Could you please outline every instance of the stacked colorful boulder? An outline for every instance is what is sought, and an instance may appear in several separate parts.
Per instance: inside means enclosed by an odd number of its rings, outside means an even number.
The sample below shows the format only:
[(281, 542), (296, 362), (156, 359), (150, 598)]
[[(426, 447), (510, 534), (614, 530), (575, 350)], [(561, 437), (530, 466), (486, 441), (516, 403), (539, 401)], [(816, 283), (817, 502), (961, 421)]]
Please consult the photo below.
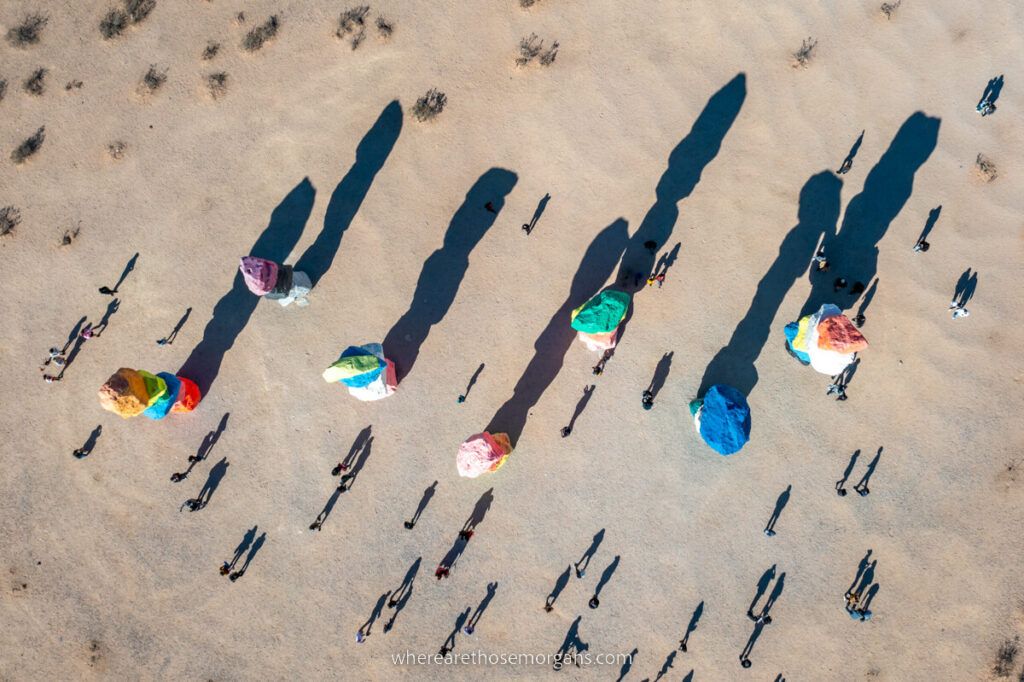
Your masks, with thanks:
[(127, 368), (121, 368), (99, 388), (98, 398), (102, 407), (125, 418), (129, 418), (142, 414), (154, 420), (162, 419), (172, 412), (192, 412), (202, 398), (197, 384), (188, 379), (164, 372), (154, 375), (146, 371)]
[(293, 270), (292, 266), (278, 264), (269, 260), (248, 256), (240, 259), (240, 270), (247, 288), (256, 295), (278, 301), (280, 305), (286, 306), (294, 302), (301, 307), (308, 305), (306, 297), (309, 293), (312, 285), (308, 275)]
[(324, 380), (331, 383), (340, 383), (346, 386), (350, 394), (362, 401), (372, 401), (382, 399), (394, 393), (397, 387), (397, 381), (394, 363), (384, 357), (382, 345), (377, 342), (360, 346), (350, 346), (342, 353), (340, 358), (322, 373)]
[(804, 364), (809, 364), (818, 372), (832, 376), (839, 374), (855, 359), (856, 353), (867, 348), (868, 342), (852, 322), (834, 304), (825, 304), (816, 312), (786, 326), (784, 331), (790, 351)]
[(694, 420), (696, 430), (708, 446), (720, 454), (729, 455), (739, 451), (749, 441), (751, 425), (750, 409), (745, 396), (735, 388), (725, 385), (712, 385), (703, 397), (691, 402), (689, 408)]
[(571, 315), (571, 327), (577, 331), (579, 340), (585, 344), (589, 350), (602, 351), (614, 348), (616, 344), (618, 327), (626, 315), (630, 301), (630, 296), (627, 292), (609, 289), (601, 292), (573, 311)]
[(484, 473), (493, 472), (502, 467), (513, 450), (507, 433), (491, 434), (486, 431), (472, 436), (460, 445), (456, 461), (458, 473), (462, 477), (475, 478)]

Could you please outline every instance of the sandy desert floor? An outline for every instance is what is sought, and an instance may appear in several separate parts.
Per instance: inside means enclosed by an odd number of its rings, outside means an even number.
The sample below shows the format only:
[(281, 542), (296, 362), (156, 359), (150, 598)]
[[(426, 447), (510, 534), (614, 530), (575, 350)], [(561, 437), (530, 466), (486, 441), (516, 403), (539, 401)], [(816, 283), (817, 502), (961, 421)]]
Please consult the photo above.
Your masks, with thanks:
[[(393, 654), (436, 654), (462, 614), (494, 592), (472, 636), (456, 635), (455, 654), (554, 654), (572, 632), (594, 657), (635, 653), (626, 680), (970, 680), (1022, 675), (1013, 642), (1024, 635), (1024, 484), (1021, 296), (1024, 7), (1013, 1), (904, 0), (888, 20), (875, 0), (776, 3), (537, 0), (372, 2), (358, 49), (335, 35), (343, 3), (297, 0), (159, 0), (146, 18), (107, 41), (97, 27), (118, 0), (75, 3), (9, 0), (0, 5), (3, 35), (34, 10), (49, 16), (36, 45), (0, 40), (0, 204), (20, 211), (20, 223), (1, 239), (0, 421), (0, 679), (617, 679), (623, 660), (554, 672), (549, 665), (399, 665)], [(820, 241), (837, 260), (849, 259), (871, 295), (833, 297), (853, 314), (863, 309), (869, 343), (843, 403), (824, 395), (828, 381), (784, 352), (782, 326), (832, 297), (833, 273), (810, 276), (808, 266)], [(647, 238), (665, 255), (680, 245), (664, 286), (639, 290), (622, 340), (602, 377), (590, 374), (597, 357), (572, 340), (567, 313), (644, 257)], [(124, 420), (99, 408), (95, 391), (119, 366), (191, 374), (209, 389), (194, 414)], [(364, 404), (319, 376), (346, 346), (386, 339), (419, 350), (396, 396)], [(741, 385), (753, 409), (752, 442), (728, 459), (714, 453), (695, 435), (686, 405), (707, 381)], [(237, 259), (258, 250), (321, 270), (308, 308), (282, 307), (238, 289)], [(498, 473), (472, 480), (457, 477), (455, 450), (498, 415), (521, 426), (512, 458)], [(102, 337), (84, 342), (60, 383), (45, 385), (37, 367), (83, 318), (97, 323), (112, 301), (102, 294), (137, 252)], [(336, 498), (320, 533), (307, 529), (338, 485), (331, 471), (367, 427), (372, 438), (351, 490)], [(842, 598), (869, 549), (875, 586), (869, 623), (849, 619)], [(411, 595), (386, 633), (387, 605), (362, 645), (354, 634), (420, 559)], [(490, 506), (448, 580), (435, 581), (434, 570), (481, 499)], [(217, 571), (252, 527), (263, 541), (244, 576), (232, 583)], [(761, 583), (772, 612), (743, 670), (738, 659), (755, 626), (745, 614)], [(857, 449), (850, 487), (882, 447), (868, 496), (837, 496), (834, 486)], [(519, 41), (530, 34), (560, 46), (553, 64), (516, 65)], [(977, 274), (970, 318), (953, 321), (947, 309), (959, 277)], [(604, 531), (583, 579), (571, 575), (549, 614), (541, 608), (560, 577)], [(426, 123), (411, 116), (413, 103), (434, 86), (448, 95), (443, 113)], [(639, 402), (664, 354), (672, 353), (670, 371), (649, 413)], [(241, 49), (246, 34), (275, 14), (279, 32), (257, 52)], [(974, 112), (987, 82), (1005, 76), (994, 116)], [(183, 482), (171, 483), (211, 431), (218, 440)], [(21, 165), (10, 153), (42, 126), (44, 145)], [(559, 435), (587, 385), (597, 386), (568, 439)], [(792, 491), (771, 539), (761, 531), (786, 486)], [(212, 477), (216, 488), (202, 511), (179, 511)], [(806, 68), (794, 68), (792, 54), (808, 36), (818, 41)], [(413, 531), (402, 527), (434, 481), (436, 491)], [(139, 86), (150, 65), (167, 80), (152, 93)], [(938, 206), (926, 254), (911, 249)], [(103, 429), (88, 458), (71, 457), (98, 425)], [(835, 173), (862, 130), (864, 137), (848, 174)], [(22, 82), (44, 67), (44, 93), (26, 93)], [(155, 344), (191, 308), (172, 346)], [(480, 363), (486, 365), (463, 405), (455, 402)], [(550, 194), (532, 235), (519, 229)], [(989, 182), (975, 168), (979, 153), (997, 169)], [(226, 90), (213, 97), (207, 78), (223, 72)], [(676, 649), (699, 608), (686, 653)], [(385, 40), (375, 24), (382, 15), (394, 30)], [(604, 573), (599, 609), (587, 606)]]

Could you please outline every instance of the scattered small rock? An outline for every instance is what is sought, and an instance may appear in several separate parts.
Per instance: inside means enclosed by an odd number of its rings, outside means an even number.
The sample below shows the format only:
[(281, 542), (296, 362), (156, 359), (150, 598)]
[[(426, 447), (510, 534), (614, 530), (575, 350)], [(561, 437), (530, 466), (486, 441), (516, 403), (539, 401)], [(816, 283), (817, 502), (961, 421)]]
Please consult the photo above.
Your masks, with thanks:
[(128, 144), (120, 140), (109, 143), (107, 147), (109, 156), (113, 159), (118, 161), (123, 159), (128, 148)]

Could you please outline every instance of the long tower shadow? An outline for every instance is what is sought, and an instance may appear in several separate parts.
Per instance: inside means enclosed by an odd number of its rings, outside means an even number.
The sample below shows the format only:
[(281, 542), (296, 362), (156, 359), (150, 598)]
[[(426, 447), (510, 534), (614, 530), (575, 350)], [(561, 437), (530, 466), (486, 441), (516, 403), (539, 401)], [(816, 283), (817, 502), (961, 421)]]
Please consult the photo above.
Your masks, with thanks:
[[(248, 322), (260, 299), (247, 289), (241, 274), (236, 267), (233, 286), (214, 306), (213, 315), (204, 329), (203, 336), (177, 373), (194, 381), (205, 396), (217, 376), (224, 357)], [(272, 212), (269, 224), (251, 248), (250, 255), (280, 263), (286, 259), (297, 243), (312, 210), (316, 191), (308, 178), (304, 178), (281, 202)]]
[(771, 325), (790, 288), (806, 272), (822, 236), (833, 234), (839, 218), (842, 182), (828, 170), (811, 176), (800, 192), (797, 223), (783, 239), (776, 258), (759, 282), (747, 312), (735, 329), (727, 345), (720, 349), (706, 368), (697, 395), (704, 395), (711, 385), (720, 383), (730, 385), (748, 396), (758, 381), (755, 363), (768, 339)]
[(597, 293), (603, 286), (619, 261), (629, 239), (626, 220), (619, 219), (601, 231), (590, 244), (579, 265), (566, 298), (534, 343), (535, 353), (515, 386), (512, 396), (499, 408), (487, 427), (487, 432), (507, 432), (513, 445), (517, 442), (525, 426), (530, 411), (557, 376), (564, 362), (564, 357), (577, 333), (570, 327), (570, 312)]
[[(662, 249), (671, 236), (679, 214), (678, 203), (690, 195), (700, 180), (704, 168), (717, 156), (724, 138), (736, 119), (746, 97), (746, 76), (741, 72), (712, 96), (694, 123), (690, 131), (670, 153), (667, 167), (656, 187), (656, 199), (628, 244), (616, 281), (622, 281), (627, 274), (643, 273), (639, 285), (635, 285), (632, 277), (627, 278), (626, 289), (633, 293), (644, 286), (647, 276), (653, 271), (656, 252)], [(653, 249), (644, 245), (654, 241)]]
[(911, 115), (902, 125), (888, 148), (868, 174), (862, 191), (849, 201), (838, 234), (825, 236), (824, 247), (830, 266), (830, 277), (824, 277), (819, 273), (812, 273), (811, 280), (812, 290), (800, 314), (801, 317), (815, 311), (822, 303), (833, 302), (845, 311), (856, 302), (857, 296), (848, 294), (849, 289), (837, 294), (832, 289), (832, 277), (843, 277), (850, 283), (870, 283), (877, 273), (878, 244), (912, 193), (915, 173), (926, 161), (936, 146), (941, 119), (928, 116), (919, 111)]
[(396, 99), (387, 105), (371, 128), (358, 145), (354, 164), (338, 184), (331, 196), (326, 210), (323, 229), (295, 264), (294, 269), (308, 274), (314, 288), (331, 267), (344, 235), (365, 198), (376, 175), (380, 171), (394, 146), (402, 129), (402, 110)]
[[(396, 100), (386, 107), (357, 148), (355, 163), (333, 192), (326, 210), (324, 226), (317, 238), (295, 265), (295, 269), (308, 273), (314, 286), (329, 268), (341, 243), (341, 239), (366, 195), (373, 180), (392, 149), (401, 129), (402, 111)], [(247, 324), (259, 301), (246, 287), (241, 273), (236, 269), (232, 288), (218, 302), (198, 344), (177, 373), (196, 382), (203, 394), (207, 393), (218, 375), (225, 355)], [(312, 210), (316, 190), (306, 177), (284, 199), (272, 212), (270, 222), (248, 254), (283, 264), (297, 244)]]
[[(428, 257), (421, 271), (413, 298), (408, 309), (390, 330), (383, 341), (384, 354), (396, 364), (396, 373), (399, 383), (409, 374), (432, 327), (443, 319), (453, 303), (469, 265), (469, 255), (494, 223), (504, 203), (504, 199), (511, 191), (519, 178), (514, 172), (499, 168), (491, 168), (478, 179), (466, 194), (464, 201), (455, 213), (445, 233), (443, 245)], [(488, 211), (483, 207), (490, 201), (495, 212)]]

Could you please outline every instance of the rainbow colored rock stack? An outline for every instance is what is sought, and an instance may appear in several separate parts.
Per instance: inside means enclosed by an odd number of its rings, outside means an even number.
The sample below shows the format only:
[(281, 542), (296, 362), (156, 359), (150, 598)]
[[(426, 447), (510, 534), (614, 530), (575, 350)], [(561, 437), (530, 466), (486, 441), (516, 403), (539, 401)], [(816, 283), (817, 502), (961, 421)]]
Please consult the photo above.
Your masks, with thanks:
[(171, 412), (192, 412), (201, 400), (201, 394), (197, 385), (188, 379), (164, 372), (155, 375), (145, 371), (121, 367), (99, 390), (98, 395), (101, 406), (105, 409), (115, 413), (125, 419), (142, 414), (154, 420), (161, 420)]

